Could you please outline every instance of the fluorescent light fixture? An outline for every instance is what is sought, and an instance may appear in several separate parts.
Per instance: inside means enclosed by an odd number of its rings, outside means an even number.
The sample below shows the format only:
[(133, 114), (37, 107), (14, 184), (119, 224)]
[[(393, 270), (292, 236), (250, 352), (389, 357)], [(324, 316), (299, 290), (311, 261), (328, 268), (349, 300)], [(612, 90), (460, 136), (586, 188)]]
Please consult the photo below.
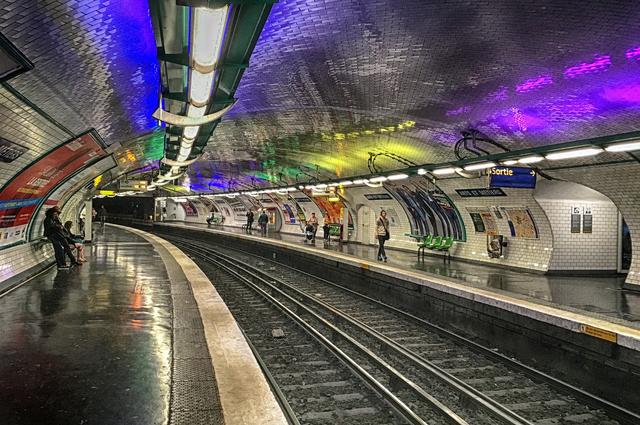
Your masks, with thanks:
[(198, 107), (191, 104), (190, 103), (187, 109), (187, 116), (192, 117), (200, 117), (204, 116), (207, 108), (207, 106)]
[(331, 187), (335, 187), (339, 185), (339, 183), (335, 182), (331, 182), (333, 183), (330, 183), (326, 186)]
[(594, 156), (604, 151), (600, 148), (592, 147), (585, 147), (583, 148), (571, 149), (558, 151), (549, 153), (545, 155), (546, 159), (551, 160), (558, 160), (578, 158), (585, 157)]
[(189, 85), (189, 97), (191, 102), (198, 104), (206, 104), (209, 100), (212, 89), (214, 77), (214, 71), (204, 74), (192, 69)]
[(354, 182), (349, 180), (344, 180), (346, 181), (342, 181), (338, 183), (341, 186), (348, 186), (354, 184)]
[(318, 189), (323, 189), (327, 188), (328, 185), (326, 184), (319, 184), (315, 185), (315, 188)]
[(427, 170), (426, 170), (422, 168), (421, 168), (417, 170), (417, 174), (420, 175), (425, 175), (427, 174)]
[(470, 164), (464, 167), (464, 170), (469, 171), (481, 170), (494, 167), (497, 165), (493, 162), (480, 162), (482, 163), (478, 163)]
[(449, 167), (445, 168), (441, 168), (433, 170), (432, 173), (435, 175), (443, 175), (454, 174), (456, 170), (456, 168), (452, 167)]
[(510, 166), (514, 165), (518, 163), (518, 160), (512, 159), (508, 159), (510, 160), (505, 160), (500, 162), (501, 165)]
[(354, 185), (360, 185), (365, 184), (369, 181), (366, 179), (357, 179), (353, 180), (353, 182)]
[(541, 162), (545, 158), (539, 155), (530, 155), (532, 156), (527, 156), (519, 159), (517, 162), (521, 164), (529, 164)]
[(309, 189), (313, 189), (316, 187), (313, 185), (308, 185), (304, 186), (304, 189), (311, 190)]
[(301, 190), (305, 188), (305, 186), (301, 185), (300, 186), (299, 184), (298, 189)]
[(374, 176), (376, 177), (369, 178), (368, 181), (372, 183), (380, 183), (388, 180), (389, 179), (385, 176)]
[(400, 173), (396, 174), (390, 175), (386, 178), (390, 181), (394, 181), (406, 179), (410, 176), (408, 174)]
[(204, 67), (213, 67), (216, 63), (219, 56), (224, 35), (224, 31), (227, 18), (228, 6), (214, 9), (198, 7), (194, 8), (193, 25), (193, 38), (192, 59), (198, 65)]
[(199, 127), (195, 126), (191, 127), (185, 127), (183, 131), (183, 134), (184, 138), (189, 139), (193, 139), (197, 136), (199, 129)]
[(151, 184), (147, 186), (146, 190), (148, 191), (152, 191), (156, 189), (156, 185), (152, 184)]
[(175, 202), (179, 202), (177, 203), (183, 202), (187, 202), (187, 199), (185, 198), (170, 198)]
[(631, 142), (623, 142), (610, 145), (605, 148), (606, 151), (611, 152), (622, 152), (640, 150), (640, 141), (633, 141)]
[(288, 192), (292, 192), (297, 190), (297, 188), (293, 187), (288, 187), (284, 189)]

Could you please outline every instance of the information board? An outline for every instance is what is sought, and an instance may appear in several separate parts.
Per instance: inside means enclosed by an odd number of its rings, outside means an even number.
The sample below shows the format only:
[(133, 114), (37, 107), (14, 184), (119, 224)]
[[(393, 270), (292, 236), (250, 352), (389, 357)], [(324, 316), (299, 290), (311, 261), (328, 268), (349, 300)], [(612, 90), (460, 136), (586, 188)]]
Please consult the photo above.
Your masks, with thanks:
[(536, 186), (536, 180), (537, 174), (535, 170), (523, 167), (495, 167), (488, 170), (489, 180), (489, 187), (494, 188), (519, 188), (534, 189)]

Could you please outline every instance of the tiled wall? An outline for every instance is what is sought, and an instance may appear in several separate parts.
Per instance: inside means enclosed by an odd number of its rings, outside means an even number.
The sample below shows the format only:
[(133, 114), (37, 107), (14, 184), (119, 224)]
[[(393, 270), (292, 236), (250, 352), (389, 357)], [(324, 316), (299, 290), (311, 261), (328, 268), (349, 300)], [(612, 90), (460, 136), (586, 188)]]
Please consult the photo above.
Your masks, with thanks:
[(10, 163), (0, 162), (0, 188), (13, 176), (43, 154), (52, 149), (71, 137), (70, 135), (64, 132), (44, 118), (2, 86), (0, 86), (0, 121), (2, 125), (0, 129), (0, 136), (27, 149), (27, 151), (18, 158)]
[[(573, 183), (558, 181), (550, 182), (542, 180), (539, 184), (534, 196), (547, 215), (551, 224), (554, 238), (552, 255), (549, 270), (600, 270), (613, 271), (617, 269), (618, 246), (618, 209), (609, 199), (597, 192), (584, 186)], [(592, 233), (584, 233), (581, 225), (580, 233), (571, 233), (571, 214), (574, 208), (578, 208), (581, 212), (585, 208), (590, 209), (592, 218)]]
[[(450, 254), (458, 257), (503, 265), (542, 271), (548, 271), (553, 245), (552, 230), (548, 219), (543, 210), (534, 198), (532, 189), (503, 189), (507, 196), (497, 197), (480, 197), (464, 198), (458, 195), (454, 189), (487, 188), (486, 178), (482, 177), (475, 179), (467, 179), (459, 178), (438, 180), (438, 185), (453, 201), (462, 217), (466, 228), (467, 242), (454, 244)], [(499, 259), (489, 258), (487, 251), (487, 239), (485, 233), (476, 233), (468, 209), (477, 207), (525, 207), (529, 209), (536, 223), (539, 233), (539, 239), (528, 239), (511, 237), (507, 218), (503, 215), (502, 220), (493, 214), (500, 234), (504, 235), (508, 244), (504, 251), (504, 257)]]
[(5, 249), (0, 250), (0, 292), (3, 288), (3, 284), (9, 279), (21, 273), (36, 269), (41, 269), (53, 263), (54, 259), (52, 247), (50, 243), (38, 242), (32, 242), (19, 245)]
[(640, 248), (640, 164), (632, 162), (616, 164), (551, 171), (547, 172), (554, 177), (582, 184), (595, 190), (606, 196), (617, 206), (629, 227), (632, 241), (632, 246), (635, 251), (629, 273), (627, 277), (627, 284), (640, 286), (640, 257), (637, 252)]

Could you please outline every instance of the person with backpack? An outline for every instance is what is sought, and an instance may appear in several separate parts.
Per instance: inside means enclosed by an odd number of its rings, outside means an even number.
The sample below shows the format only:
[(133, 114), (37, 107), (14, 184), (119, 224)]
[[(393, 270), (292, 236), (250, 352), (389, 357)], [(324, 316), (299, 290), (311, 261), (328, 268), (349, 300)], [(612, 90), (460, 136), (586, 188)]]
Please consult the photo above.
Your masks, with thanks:
[(251, 233), (253, 223), (254, 219), (254, 214), (252, 210), (248, 210), (246, 216), (247, 217), (246, 230), (247, 232)]
[(382, 261), (387, 262), (387, 258), (384, 246), (385, 242), (390, 238), (389, 227), (389, 221), (386, 217), (386, 210), (381, 210), (378, 218), (376, 222), (376, 232), (378, 240), (379, 246), (377, 257), (378, 261)]
[(267, 226), (269, 219), (267, 214), (265, 210), (262, 210), (262, 211), (258, 219), (258, 223), (260, 227), (262, 237), (267, 235)]

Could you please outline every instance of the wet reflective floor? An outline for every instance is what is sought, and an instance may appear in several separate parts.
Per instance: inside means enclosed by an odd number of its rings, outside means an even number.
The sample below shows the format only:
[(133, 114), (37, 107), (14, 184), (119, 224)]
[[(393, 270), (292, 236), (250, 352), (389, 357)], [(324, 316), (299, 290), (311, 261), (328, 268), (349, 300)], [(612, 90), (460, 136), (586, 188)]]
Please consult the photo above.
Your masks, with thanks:
[(128, 232), (107, 227), (96, 232), (94, 243), (86, 247), (88, 263), (67, 271), (52, 270), (28, 282), (0, 299), (0, 424), (167, 424), (170, 386), (171, 346), (171, 298), (167, 273), (163, 261), (148, 242)]
[[(445, 264), (440, 256), (425, 256), (425, 260), (418, 261), (417, 254), (387, 247), (388, 264), (452, 279), (459, 283), (498, 292), (505, 292), (517, 298), (530, 299), (545, 305), (550, 305), (600, 318), (604, 318), (627, 325), (640, 328), (640, 293), (623, 290), (624, 276), (564, 276), (536, 274), (460, 261), (452, 260), (450, 264)], [(321, 249), (327, 249), (364, 259), (376, 261), (377, 247), (352, 243), (348, 244), (340, 244), (334, 240), (328, 244), (318, 238), (315, 243), (304, 243), (302, 233), (300, 236), (289, 234), (273, 233), (266, 237)], [(213, 226), (210, 228), (237, 233), (244, 233), (241, 229), (233, 227)], [(189, 226), (207, 228), (206, 224), (189, 223)], [(253, 230), (252, 234), (259, 237), (259, 231)]]

